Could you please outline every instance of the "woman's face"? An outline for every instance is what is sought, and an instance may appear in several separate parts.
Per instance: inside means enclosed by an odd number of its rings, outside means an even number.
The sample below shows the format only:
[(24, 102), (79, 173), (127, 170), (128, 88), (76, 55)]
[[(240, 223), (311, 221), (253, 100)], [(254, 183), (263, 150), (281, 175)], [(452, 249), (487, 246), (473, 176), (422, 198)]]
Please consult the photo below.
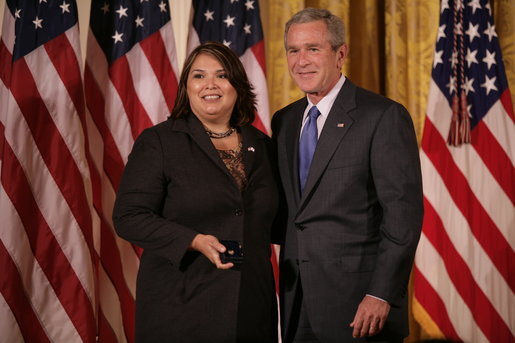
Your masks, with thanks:
[(199, 54), (194, 61), (188, 76), (187, 85), (187, 93), (191, 109), (201, 122), (205, 124), (210, 123), (217, 124), (229, 122), (237, 99), (237, 93), (235, 89), (228, 80), (226, 71), (218, 60), (214, 57), (208, 54)]

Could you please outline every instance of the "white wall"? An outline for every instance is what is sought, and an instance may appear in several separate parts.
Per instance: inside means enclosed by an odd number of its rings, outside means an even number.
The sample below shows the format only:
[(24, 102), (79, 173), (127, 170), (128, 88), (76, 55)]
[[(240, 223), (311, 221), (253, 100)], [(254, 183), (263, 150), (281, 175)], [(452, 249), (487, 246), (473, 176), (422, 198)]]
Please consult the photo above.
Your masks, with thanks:
[[(178, 58), (179, 68), (182, 69), (182, 64), (185, 58), (185, 53), (190, 19), (191, 1), (187, 0), (169, 0), (170, 4), (173, 25)], [(91, 0), (77, 0), (79, 16), (79, 21), (81, 37), (81, 45), (82, 57), (85, 58), (87, 38)], [(2, 26), (5, 4), (5, 0), (0, 0), (0, 31)]]

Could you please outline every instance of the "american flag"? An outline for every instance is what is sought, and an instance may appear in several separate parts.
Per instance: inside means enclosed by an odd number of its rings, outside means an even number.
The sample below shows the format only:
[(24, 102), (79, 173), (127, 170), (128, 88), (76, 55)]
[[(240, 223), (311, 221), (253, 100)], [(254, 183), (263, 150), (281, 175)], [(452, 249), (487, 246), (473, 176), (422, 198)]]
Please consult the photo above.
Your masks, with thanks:
[(193, 19), (189, 34), (187, 51), (191, 52), (196, 46), (207, 41), (216, 41), (224, 44), (232, 49), (240, 58), (244, 66), (250, 81), (253, 85), (257, 98), (257, 112), (256, 119), (253, 125), (265, 133), (270, 134), (270, 114), (267, 89), (266, 76), (265, 51), (262, 28), (260, 19), (259, 2), (255, 0), (193, 0)]
[(135, 139), (142, 130), (166, 119), (173, 107), (176, 95), (178, 70), (173, 31), (168, 1), (158, 0), (92, 0), (90, 22), (84, 78), (87, 108), (89, 112), (88, 130), (90, 146), (93, 156), (93, 198), (100, 225), (98, 237), (100, 262), (98, 274), (99, 318), (99, 341), (131, 342), (134, 338), (135, 282), (138, 268), (140, 251), (115, 234), (111, 219), (115, 195), (124, 166)]
[(98, 258), (94, 248), (94, 222), (92, 216), (92, 186), (89, 167), (90, 156), (87, 147), (88, 136), (81, 75), (81, 62), (76, 3), (72, 0), (59, 0), (21, 1), (7, 0), (4, 15), (0, 53), (0, 250), (0, 340), (4, 342), (96, 342), (97, 295), (95, 285)]
[(415, 317), (430, 333), (465, 342), (515, 342), (515, 253), (515, 119), (498, 39), (489, 2), (484, 0), (443, 0), (441, 4), (441, 14), (434, 57), (426, 120), (422, 141), (421, 158), (424, 186), (425, 215), (422, 235), (416, 256), (414, 273)]

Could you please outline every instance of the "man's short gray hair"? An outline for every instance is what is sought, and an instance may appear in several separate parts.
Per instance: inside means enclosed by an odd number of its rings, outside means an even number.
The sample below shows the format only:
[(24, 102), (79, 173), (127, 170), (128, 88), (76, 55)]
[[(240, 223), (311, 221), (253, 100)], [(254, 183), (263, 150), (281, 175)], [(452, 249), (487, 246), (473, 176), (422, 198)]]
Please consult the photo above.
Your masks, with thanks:
[(287, 34), (292, 24), (299, 24), (322, 20), (327, 26), (329, 34), (329, 42), (333, 50), (335, 50), (342, 46), (345, 42), (345, 31), (342, 19), (337, 16), (332, 14), (329, 10), (325, 9), (310, 8), (308, 7), (294, 14), (290, 20), (285, 24), (284, 41), (285, 46), (287, 49)]

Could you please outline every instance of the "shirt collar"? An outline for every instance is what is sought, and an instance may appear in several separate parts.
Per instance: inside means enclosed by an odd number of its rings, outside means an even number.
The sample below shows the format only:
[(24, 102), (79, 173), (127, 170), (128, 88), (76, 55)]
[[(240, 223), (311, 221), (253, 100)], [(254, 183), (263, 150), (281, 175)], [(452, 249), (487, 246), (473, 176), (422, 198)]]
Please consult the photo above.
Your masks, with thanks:
[[(323, 117), (327, 118), (328, 114), (334, 103), (334, 102), (346, 79), (346, 78), (342, 73), (340, 78), (333, 88), (331, 89), (329, 93), (320, 100), (316, 106)], [(309, 109), (314, 105), (307, 96), (308, 104), (304, 113), (303, 122), (306, 120)]]

